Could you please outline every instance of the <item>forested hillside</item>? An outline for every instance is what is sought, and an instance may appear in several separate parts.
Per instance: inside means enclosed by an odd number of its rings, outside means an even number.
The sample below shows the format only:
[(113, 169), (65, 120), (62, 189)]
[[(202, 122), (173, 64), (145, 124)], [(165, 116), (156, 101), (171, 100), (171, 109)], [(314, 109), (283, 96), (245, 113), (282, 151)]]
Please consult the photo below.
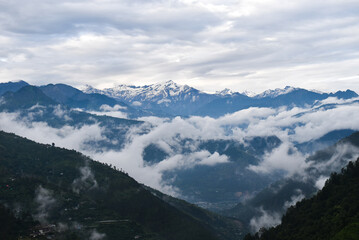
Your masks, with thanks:
[[(52, 226), (48, 233), (59, 239), (89, 239), (91, 235), (102, 236), (100, 239), (217, 239), (217, 234), (210, 226), (206, 225), (163, 201), (144, 188), (125, 173), (116, 170), (107, 165), (96, 162), (77, 152), (49, 145), (39, 144), (12, 134), (0, 132), (0, 202), (6, 209), (0, 208), (1, 211), (6, 213), (1, 220), (10, 222), (9, 229), (0, 228), (2, 236), (11, 235), (16, 239), (20, 236), (28, 236), (37, 229)], [(25, 227), (21, 227), (24, 222), (30, 223)]]
[(294, 206), (288, 209), (287, 213), (283, 216), (281, 224), (268, 230), (262, 230), (254, 236), (247, 235), (244, 240), (304, 240), (302, 239), (311, 240), (318, 239), (337, 240), (341, 239), (350, 240), (354, 240), (359, 239), (359, 157), (354, 163), (350, 162), (347, 167), (342, 169), (341, 174), (333, 173), (322, 190), (318, 192), (315, 196), (309, 199), (301, 201)]

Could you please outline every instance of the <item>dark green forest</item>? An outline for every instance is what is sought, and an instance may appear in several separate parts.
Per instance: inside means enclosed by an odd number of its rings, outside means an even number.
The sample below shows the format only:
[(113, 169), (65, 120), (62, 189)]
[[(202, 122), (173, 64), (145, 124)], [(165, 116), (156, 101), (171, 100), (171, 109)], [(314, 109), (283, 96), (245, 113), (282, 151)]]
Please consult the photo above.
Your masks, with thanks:
[(158, 198), (126, 174), (101, 163), (92, 160), (78, 152), (49, 145), (39, 144), (12, 134), (0, 132), (0, 199), (1, 211), (0, 236), (9, 236), (1, 239), (17, 239), (21, 236), (26, 238), (40, 226), (55, 226), (51, 234), (55, 235), (56, 239), (88, 239), (93, 232), (98, 232), (105, 239), (195, 239), (229, 239), (224, 232), (231, 231), (225, 228), (218, 231), (207, 224), (209, 216), (201, 221), (180, 210)]
[(243, 239), (248, 240), (316, 240), (320, 239), (333, 240), (355, 240), (359, 239), (359, 158), (354, 162), (350, 162), (346, 167), (342, 169), (341, 173), (332, 173), (330, 178), (326, 182), (324, 188), (317, 193), (314, 197), (299, 202), (294, 206), (288, 209), (287, 213), (283, 216), (281, 224), (276, 227), (265, 230), (261, 230), (253, 236), (248, 235)]

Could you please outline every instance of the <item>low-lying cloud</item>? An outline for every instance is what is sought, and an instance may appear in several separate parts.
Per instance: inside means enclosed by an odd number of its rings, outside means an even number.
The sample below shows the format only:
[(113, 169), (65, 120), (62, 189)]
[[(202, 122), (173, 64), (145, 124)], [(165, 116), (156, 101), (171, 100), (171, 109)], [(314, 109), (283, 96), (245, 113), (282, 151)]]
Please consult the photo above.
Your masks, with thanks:
[[(200, 143), (207, 140), (233, 140), (246, 144), (245, 140), (257, 136), (276, 136), (283, 142), (280, 146), (261, 156), (259, 164), (248, 167), (255, 172), (265, 174), (277, 171), (283, 171), (289, 175), (300, 173), (309, 167), (337, 169), (343, 163), (336, 163), (336, 158), (331, 159), (325, 163), (314, 164), (306, 161), (307, 155), (296, 149), (294, 144), (314, 140), (333, 130), (342, 129), (348, 129), (359, 130), (359, 122), (352, 119), (359, 119), (359, 103), (346, 103), (331, 109), (319, 108), (315, 110), (304, 108), (279, 108), (275, 109), (267, 108), (253, 108), (247, 109), (215, 119), (216, 118), (194, 116), (189, 118), (178, 117), (171, 119), (152, 117), (140, 118), (148, 122), (133, 127), (128, 130), (125, 137), (127, 141), (122, 150), (108, 149), (99, 151), (98, 146), (94, 150), (88, 142), (115, 141), (117, 140), (105, 138), (104, 132), (109, 130), (97, 123), (75, 127), (67, 125), (60, 128), (51, 127), (45, 122), (32, 122), (30, 116), (24, 116), (17, 113), (0, 113), (0, 129), (5, 131), (12, 132), (39, 142), (51, 144), (53, 142), (58, 146), (81, 151), (95, 159), (112, 165), (127, 172), (138, 181), (167, 193), (178, 194), (178, 189), (173, 188), (170, 182), (163, 181), (163, 176), (165, 172), (191, 168), (201, 165), (227, 164), (229, 160), (227, 156), (198, 149)], [(156, 145), (167, 154), (162, 162), (146, 163), (143, 158), (143, 150), (151, 144)], [(344, 154), (349, 151), (356, 152), (348, 146), (344, 146), (338, 150), (338, 154)], [(55, 114), (60, 117), (66, 118), (67, 114), (65, 110), (59, 109)], [(83, 176), (91, 177), (86, 172), (85, 167)]]
[(281, 214), (279, 213), (267, 211), (265, 210), (261, 207), (258, 211), (262, 214), (258, 217), (255, 217), (250, 220), (250, 225), (252, 232), (257, 232), (262, 228), (268, 228), (276, 226), (280, 224), (281, 222)]
[(257, 214), (250, 220), (249, 225), (253, 233), (258, 232), (260, 229), (265, 228), (275, 227), (281, 223), (282, 215), (288, 208), (296, 205), (296, 203), (304, 199), (305, 197), (301, 190), (296, 188), (295, 193), (295, 194), (291, 196), (290, 200), (284, 202), (283, 206), (282, 207), (282, 211), (277, 211), (267, 210), (262, 206), (257, 209), (256, 208)]
[(272, 172), (276, 170), (285, 170), (289, 174), (299, 173), (305, 169), (308, 165), (305, 160), (307, 156), (298, 151), (295, 147), (291, 145), (287, 142), (285, 142), (271, 152), (266, 153), (263, 157), (263, 159), (260, 165), (250, 165), (248, 168), (253, 171), (259, 173), (268, 173)]
[(40, 186), (36, 189), (35, 197), (34, 202), (38, 205), (36, 213), (33, 215), (34, 219), (38, 221), (42, 224), (46, 224), (48, 223), (48, 219), (52, 208), (54, 207), (56, 203), (56, 199), (54, 198), (53, 193), (49, 190)]
[(95, 228), (91, 233), (89, 239), (90, 240), (100, 240), (105, 238), (106, 236), (107, 235), (103, 233), (99, 233)]
[(284, 209), (285, 210), (292, 206), (295, 206), (295, 204), (305, 198), (305, 196), (300, 189), (297, 189), (296, 192), (298, 194), (293, 195), (290, 200), (285, 202), (283, 207)]
[(80, 193), (80, 191), (84, 190), (88, 190), (93, 189), (98, 187), (98, 184), (93, 173), (88, 165), (87, 161), (86, 164), (86, 165), (82, 167), (79, 168), (80, 173), (81, 175), (80, 177), (75, 179), (72, 184), (72, 188), (75, 193)]

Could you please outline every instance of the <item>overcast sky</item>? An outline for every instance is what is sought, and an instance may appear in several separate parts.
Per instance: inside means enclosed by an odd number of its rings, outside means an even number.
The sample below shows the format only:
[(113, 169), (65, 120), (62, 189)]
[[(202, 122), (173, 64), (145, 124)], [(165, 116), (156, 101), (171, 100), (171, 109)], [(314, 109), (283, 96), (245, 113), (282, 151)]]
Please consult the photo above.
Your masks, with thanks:
[(296, 0), (288, 1), (266, 0), (84, 0), (0, 0), (0, 83), (21, 79), (36, 85), (62, 82), (78, 87), (88, 84), (101, 88), (122, 84), (143, 85), (172, 79), (179, 84), (187, 84), (206, 91), (216, 91), (227, 87), (237, 91), (248, 90), (258, 92), (271, 88), (281, 88), (287, 85), (325, 91), (331, 91), (349, 88), (359, 92), (359, 0)]

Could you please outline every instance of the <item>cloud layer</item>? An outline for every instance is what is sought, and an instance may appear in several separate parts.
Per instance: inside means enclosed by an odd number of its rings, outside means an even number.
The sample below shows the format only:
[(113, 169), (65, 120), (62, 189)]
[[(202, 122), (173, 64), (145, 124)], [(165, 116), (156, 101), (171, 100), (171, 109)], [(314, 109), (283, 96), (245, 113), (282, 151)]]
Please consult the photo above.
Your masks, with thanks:
[[(282, 142), (281, 146), (263, 155), (258, 165), (250, 165), (249, 169), (262, 174), (282, 171), (290, 175), (302, 172), (309, 167), (315, 167), (309, 162), (305, 162), (307, 155), (300, 152), (295, 148), (295, 144), (314, 140), (319, 138), (331, 131), (339, 129), (348, 129), (359, 130), (359, 122), (352, 119), (359, 119), (359, 103), (350, 104), (346, 103), (331, 109), (318, 108), (315, 112), (308, 109), (295, 108), (291, 109), (281, 108), (276, 109), (264, 108), (252, 108), (244, 110), (215, 119), (208, 117), (198, 117), (166, 119), (151, 117), (141, 119), (148, 121), (143, 124), (134, 126), (127, 132), (126, 143), (122, 149), (98, 149), (99, 145), (90, 143), (104, 141), (113, 141), (117, 139), (108, 139), (105, 135), (106, 130), (97, 123), (76, 127), (66, 126), (59, 128), (54, 128), (43, 122), (31, 122), (31, 115), (25, 117), (15, 113), (0, 113), (0, 129), (21, 135), (42, 143), (54, 143), (58, 146), (79, 150), (99, 161), (108, 163), (127, 172), (138, 181), (165, 192), (176, 195), (179, 191), (171, 186), (171, 182), (163, 180), (163, 176), (166, 172), (187, 169), (200, 165), (212, 166), (218, 164), (226, 164), (229, 160), (226, 155), (221, 155), (217, 152), (211, 153), (198, 147), (201, 142), (208, 140), (233, 140), (246, 144), (246, 139), (258, 136), (277, 136)], [(348, 146), (339, 147), (331, 159), (324, 163), (316, 163), (315, 168), (319, 170), (326, 169), (334, 171), (341, 163), (334, 162), (342, 153), (358, 151)], [(163, 161), (148, 163), (143, 160), (143, 150), (151, 144), (157, 145), (166, 155)], [(94, 184), (91, 173), (84, 167), (81, 171), (83, 180)], [(318, 188), (322, 185), (323, 180), (318, 179)], [(58, 115), (66, 117), (66, 112)], [(328, 176), (322, 176), (323, 179)]]
[(356, 69), (359, 64), (359, 2), (352, 0), (340, 0), (320, 1), (298, 0), (286, 3), (276, 0), (243, 0), (239, 1), (227, 0), (172, 0), (168, 1), (156, 0), (147, 1), (137, 0), (115, 1), (111, 0), (69, 1), (34, 1), (18, 0), (12, 1), (0, 0), (0, 43), (3, 47), (0, 51), (0, 80), (4, 81), (23, 79), (33, 84), (43, 84), (61, 82), (77, 86), (88, 83), (97, 87), (111, 87), (113, 83), (145, 84), (172, 79), (180, 83), (186, 83), (204, 90), (213, 91), (226, 87), (241, 91), (248, 90), (259, 92), (269, 88), (282, 87), (287, 85), (324, 90), (351, 89), (359, 91), (357, 84), (359, 77)]

